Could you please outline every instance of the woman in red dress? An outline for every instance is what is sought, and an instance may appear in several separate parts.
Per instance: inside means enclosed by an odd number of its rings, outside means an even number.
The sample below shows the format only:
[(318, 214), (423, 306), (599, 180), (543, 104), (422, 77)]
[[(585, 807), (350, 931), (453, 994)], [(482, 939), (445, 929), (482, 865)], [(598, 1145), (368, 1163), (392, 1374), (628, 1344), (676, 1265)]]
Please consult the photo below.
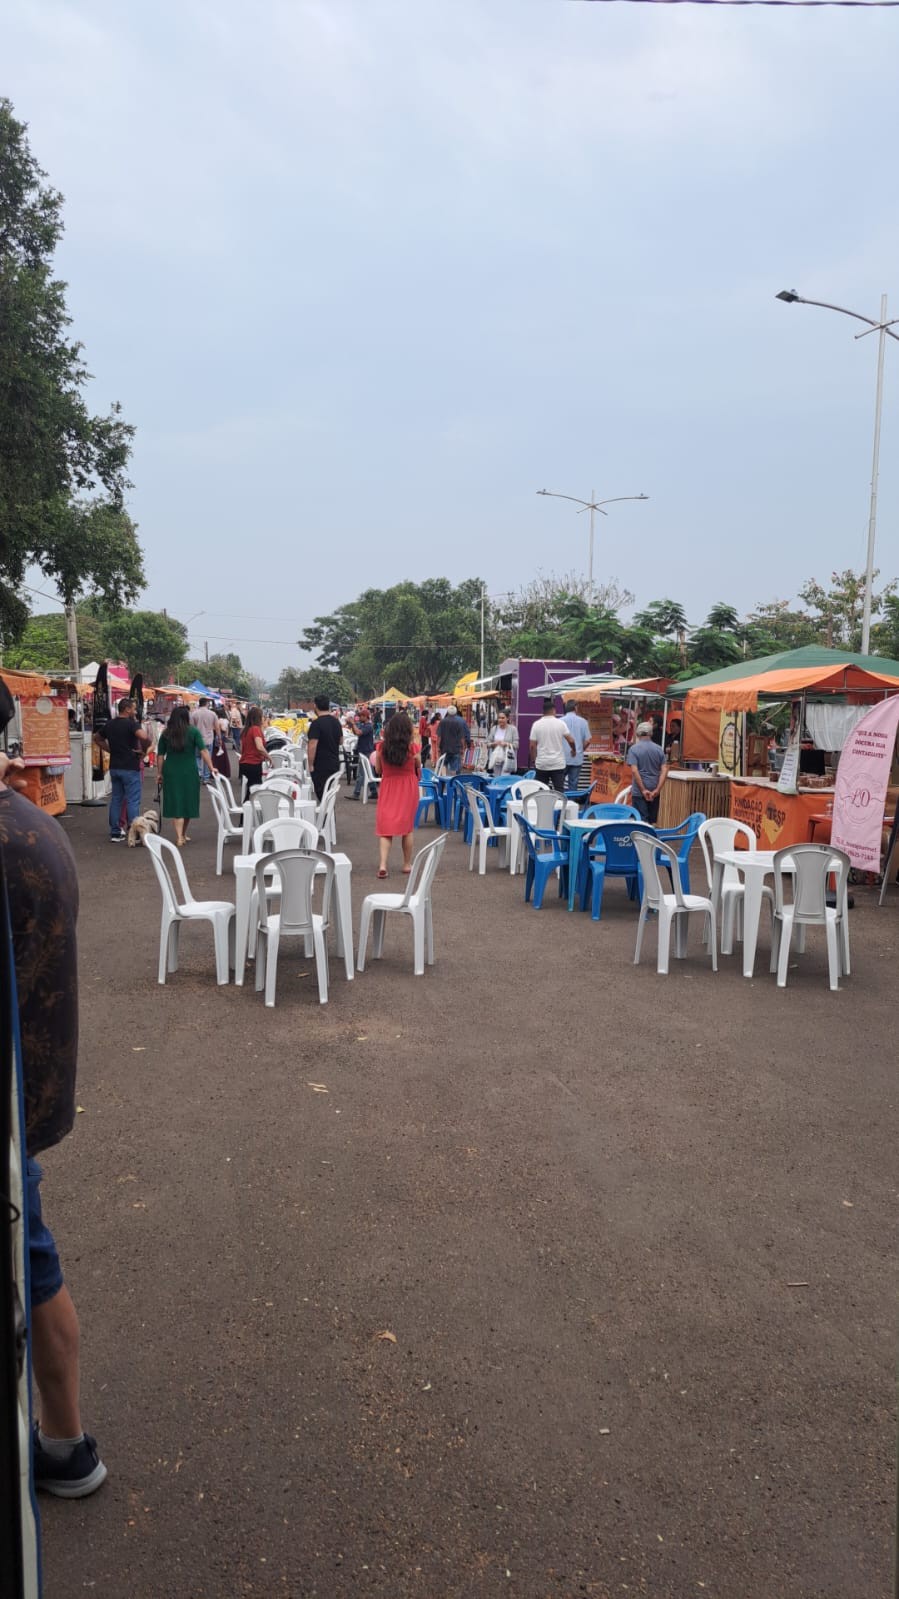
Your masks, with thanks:
[(385, 725), (383, 737), (376, 750), (373, 763), (375, 771), (381, 776), (376, 813), (376, 830), (379, 848), (379, 878), (386, 878), (391, 843), (395, 836), (401, 837), (404, 875), (408, 875), (411, 870), (414, 823), (419, 801), (419, 781), (421, 772), (420, 747), (415, 740), (410, 718), (403, 712), (397, 712)]

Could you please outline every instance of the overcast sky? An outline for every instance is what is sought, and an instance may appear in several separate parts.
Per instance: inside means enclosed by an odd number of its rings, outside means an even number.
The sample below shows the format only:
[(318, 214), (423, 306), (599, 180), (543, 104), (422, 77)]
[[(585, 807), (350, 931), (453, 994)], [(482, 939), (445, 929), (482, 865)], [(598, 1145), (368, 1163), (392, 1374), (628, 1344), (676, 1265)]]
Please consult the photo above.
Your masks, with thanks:
[[(587, 518), (535, 492), (543, 486), (583, 497), (648, 493), (650, 503), (616, 506), (600, 528), (596, 569), (635, 590), (638, 604), (671, 595), (697, 623), (718, 598), (747, 609), (865, 558), (876, 348), (847, 318), (774, 300), (782, 286), (876, 316), (884, 289), (899, 317), (898, 12), (871, 10), (581, 4), (573, 0), (201, 0), (5, 0), (0, 25), (1, 88), (30, 127), (33, 151), (67, 199), (60, 269), (90, 365), (96, 409), (117, 398), (138, 430), (131, 477), (150, 584), (142, 602), (188, 619), (194, 651), (235, 648), (250, 667), (271, 676), (303, 658), (292, 642), (308, 621), (369, 587), (409, 577), (481, 575), (496, 595), (542, 572), (586, 568)], [(885, 576), (899, 575), (899, 346), (887, 359), (878, 559)]]

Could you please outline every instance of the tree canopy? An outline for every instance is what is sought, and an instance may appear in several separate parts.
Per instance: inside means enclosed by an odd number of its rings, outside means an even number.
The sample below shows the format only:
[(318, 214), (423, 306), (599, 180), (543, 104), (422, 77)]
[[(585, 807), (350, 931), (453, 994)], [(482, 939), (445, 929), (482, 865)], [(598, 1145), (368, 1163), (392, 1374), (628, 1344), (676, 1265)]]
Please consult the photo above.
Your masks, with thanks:
[(35, 566), (54, 582), (66, 604), (95, 589), (119, 606), (135, 598), (144, 581), (140, 547), (125, 505), (133, 428), (124, 421), (116, 404), (104, 416), (92, 415), (83, 394), (89, 378), (80, 343), (71, 337), (64, 282), (54, 277), (51, 262), (63, 230), (61, 194), (49, 186), (29, 147), (26, 126), (15, 118), (10, 101), (0, 98), (0, 639), (5, 645), (22, 635), (30, 609), (20, 591), (28, 568)]
[(132, 673), (140, 672), (150, 684), (159, 684), (176, 680), (187, 650), (187, 629), (182, 623), (162, 612), (124, 609), (111, 615), (103, 626), (103, 639), (106, 653), (111, 657), (127, 661)]
[(386, 590), (370, 589), (329, 616), (316, 618), (297, 643), (316, 654), (321, 665), (344, 674), (356, 695), (372, 696), (389, 681), (411, 695), (438, 692), (479, 660), (482, 581), (473, 577), (454, 587), (447, 578), (431, 578), (419, 584), (406, 580)]
[(284, 708), (289, 708), (299, 702), (309, 702), (319, 695), (327, 695), (331, 704), (348, 705), (355, 697), (351, 685), (343, 674), (318, 667), (304, 669), (285, 668), (270, 689), (274, 700)]
[(251, 676), (244, 667), (240, 657), (234, 652), (212, 654), (208, 659), (182, 659), (179, 670), (185, 685), (193, 681), (200, 681), (206, 686), (245, 700), (251, 696)]

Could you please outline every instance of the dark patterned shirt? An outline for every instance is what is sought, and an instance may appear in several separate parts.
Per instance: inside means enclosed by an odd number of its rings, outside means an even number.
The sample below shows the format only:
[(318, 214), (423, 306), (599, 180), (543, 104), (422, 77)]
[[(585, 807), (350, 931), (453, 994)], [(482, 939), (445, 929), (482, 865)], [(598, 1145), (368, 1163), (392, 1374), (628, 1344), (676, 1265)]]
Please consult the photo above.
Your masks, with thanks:
[(78, 908), (78, 881), (72, 849), (59, 823), (18, 792), (0, 789), (0, 841), (6, 874), (13, 943), (22, 1045), (27, 1153), (33, 1156), (59, 1142), (71, 1129), (74, 1120), (78, 1030), (76, 919)]

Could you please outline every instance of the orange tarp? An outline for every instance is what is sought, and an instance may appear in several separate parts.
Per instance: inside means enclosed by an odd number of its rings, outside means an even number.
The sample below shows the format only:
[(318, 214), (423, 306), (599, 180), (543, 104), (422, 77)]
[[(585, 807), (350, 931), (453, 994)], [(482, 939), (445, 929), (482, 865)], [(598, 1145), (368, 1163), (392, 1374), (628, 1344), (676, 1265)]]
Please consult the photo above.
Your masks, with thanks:
[(707, 709), (745, 711), (756, 711), (760, 692), (768, 697), (789, 698), (811, 689), (837, 692), (899, 690), (899, 679), (870, 671), (848, 663), (835, 668), (805, 667), (757, 674), (691, 690), (686, 697), (685, 704), (687, 711)]
[(720, 711), (716, 708), (709, 709), (695, 707), (691, 704), (692, 696), (688, 696), (685, 710), (681, 713), (675, 701), (671, 707), (669, 724), (681, 714), (682, 726), (681, 748), (680, 757), (682, 762), (717, 762), (719, 757)]
[(17, 696), (39, 697), (50, 692), (50, 686), (44, 674), (39, 672), (31, 673), (8, 670), (0, 668), (0, 676), (12, 695)]

